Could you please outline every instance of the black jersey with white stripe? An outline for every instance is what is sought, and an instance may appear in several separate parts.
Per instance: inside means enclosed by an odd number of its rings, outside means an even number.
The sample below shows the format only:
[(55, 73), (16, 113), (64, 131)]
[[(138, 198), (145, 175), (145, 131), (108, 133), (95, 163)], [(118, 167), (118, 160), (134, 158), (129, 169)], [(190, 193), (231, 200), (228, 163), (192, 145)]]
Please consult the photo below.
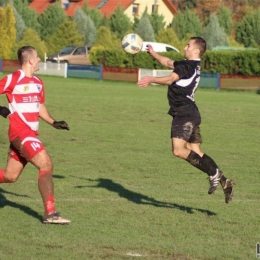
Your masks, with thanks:
[(174, 73), (178, 74), (179, 79), (168, 86), (168, 99), (170, 108), (168, 113), (173, 116), (184, 117), (200, 117), (199, 111), (195, 103), (194, 96), (200, 80), (200, 59), (196, 60), (190, 60), (174, 61)]

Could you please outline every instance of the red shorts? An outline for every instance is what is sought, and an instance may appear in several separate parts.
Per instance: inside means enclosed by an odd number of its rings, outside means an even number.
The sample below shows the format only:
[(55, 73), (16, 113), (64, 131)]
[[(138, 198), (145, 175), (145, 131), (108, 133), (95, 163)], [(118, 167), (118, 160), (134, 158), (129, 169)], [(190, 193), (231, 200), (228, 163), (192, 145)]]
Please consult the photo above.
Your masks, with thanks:
[(31, 130), (32, 131), (27, 131), (27, 135), (23, 130), (23, 133), (17, 137), (12, 141), (11, 142), (9, 153), (11, 157), (18, 161), (20, 161), (24, 164), (31, 159), (37, 154), (43, 150), (45, 150), (45, 148), (39, 139), (36, 138), (37, 136), (35, 132)]

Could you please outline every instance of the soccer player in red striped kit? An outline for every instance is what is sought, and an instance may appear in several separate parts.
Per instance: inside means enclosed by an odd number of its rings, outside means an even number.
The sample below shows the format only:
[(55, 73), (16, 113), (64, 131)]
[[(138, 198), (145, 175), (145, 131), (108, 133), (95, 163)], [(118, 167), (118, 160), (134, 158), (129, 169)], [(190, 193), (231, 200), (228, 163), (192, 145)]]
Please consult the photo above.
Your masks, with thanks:
[(39, 117), (43, 120), (57, 129), (64, 129), (69, 130), (69, 127), (65, 121), (55, 121), (49, 113), (44, 104), (45, 100), (44, 91), (44, 85), (41, 79), (33, 75), (39, 68), (39, 58), (37, 52), (33, 46), (23, 46), (17, 52), (18, 58), (21, 68), (13, 73), (6, 76), (0, 80), (0, 94), (5, 94), (9, 104), (9, 110), (4, 107), (0, 107), (0, 114), (9, 119), (9, 130), (8, 134), (10, 142), (10, 146), (7, 161), (6, 169), (0, 169), (0, 183), (12, 183), (17, 180), (28, 162), (32, 164), (39, 170), (38, 179), (38, 186), (44, 205), (44, 210), (43, 223), (64, 224), (69, 224), (70, 220), (64, 218), (57, 212), (54, 204), (55, 200), (54, 191), (54, 186), (52, 177), (53, 171), (53, 164), (51, 159), (44, 146), (38, 138)]

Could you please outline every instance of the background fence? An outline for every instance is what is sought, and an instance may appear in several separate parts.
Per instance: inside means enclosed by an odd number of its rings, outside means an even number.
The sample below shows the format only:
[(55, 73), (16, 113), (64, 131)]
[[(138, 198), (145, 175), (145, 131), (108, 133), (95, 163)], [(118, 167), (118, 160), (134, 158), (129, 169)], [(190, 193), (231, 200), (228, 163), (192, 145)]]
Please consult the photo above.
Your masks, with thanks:
[(20, 68), (20, 65), (18, 61), (12, 60), (1, 60), (1, 66), (0, 71), (3, 72), (7, 73), (11, 73), (15, 71)]
[(112, 67), (108, 67), (104, 66), (103, 69), (103, 79), (106, 80), (113, 80), (124, 81), (133, 82), (137, 82), (138, 78), (138, 68), (126, 68)]
[(66, 63), (62, 63), (44, 62), (40, 62), (39, 65), (39, 70), (34, 74), (39, 75), (47, 75), (65, 77), (66, 79), (67, 75), (67, 65)]
[[(172, 70), (157, 70), (138, 68), (126, 68), (112, 67), (88, 65), (69, 65), (62, 63), (40, 62), (39, 67), (39, 71), (36, 72), (37, 75), (47, 75), (63, 77), (88, 78), (92, 79), (105, 80), (114, 80), (132, 82), (137, 82), (141, 77), (146, 76), (156, 76), (161, 77), (169, 74)], [(260, 76), (232, 75), (228, 75), (217, 73), (206, 73), (202, 72), (199, 87), (203, 87), (219, 89), (249, 90), (258, 90), (260, 87)], [(20, 64), (16, 61), (10, 60), (0, 60), (0, 72), (11, 73), (20, 68)]]
[(67, 77), (87, 78), (97, 79), (102, 80), (102, 66), (88, 65), (87, 66), (83, 65), (68, 65), (67, 70)]
[(222, 74), (220, 76), (220, 83), (221, 89), (238, 90), (258, 90), (260, 87), (260, 77), (258, 76), (237, 75)]

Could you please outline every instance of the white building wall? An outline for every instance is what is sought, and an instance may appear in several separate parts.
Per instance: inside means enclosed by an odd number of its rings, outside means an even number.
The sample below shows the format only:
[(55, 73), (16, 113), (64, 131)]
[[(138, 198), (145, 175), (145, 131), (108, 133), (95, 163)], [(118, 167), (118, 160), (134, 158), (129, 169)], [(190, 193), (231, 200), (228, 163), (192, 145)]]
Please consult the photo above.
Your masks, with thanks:
[[(158, 14), (164, 16), (164, 22), (166, 23), (165, 27), (166, 27), (171, 23), (174, 16), (173, 15), (167, 7), (162, 0), (137, 0), (133, 3), (135, 4), (139, 4), (139, 11), (137, 17), (140, 18), (144, 12), (147, 6), (147, 10), (149, 15), (152, 14), (152, 6), (156, 4), (157, 6), (158, 4)], [(134, 21), (133, 8), (134, 5), (132, 3), (125, 11), (125, 14), (132, 20), (130, 21)]]

